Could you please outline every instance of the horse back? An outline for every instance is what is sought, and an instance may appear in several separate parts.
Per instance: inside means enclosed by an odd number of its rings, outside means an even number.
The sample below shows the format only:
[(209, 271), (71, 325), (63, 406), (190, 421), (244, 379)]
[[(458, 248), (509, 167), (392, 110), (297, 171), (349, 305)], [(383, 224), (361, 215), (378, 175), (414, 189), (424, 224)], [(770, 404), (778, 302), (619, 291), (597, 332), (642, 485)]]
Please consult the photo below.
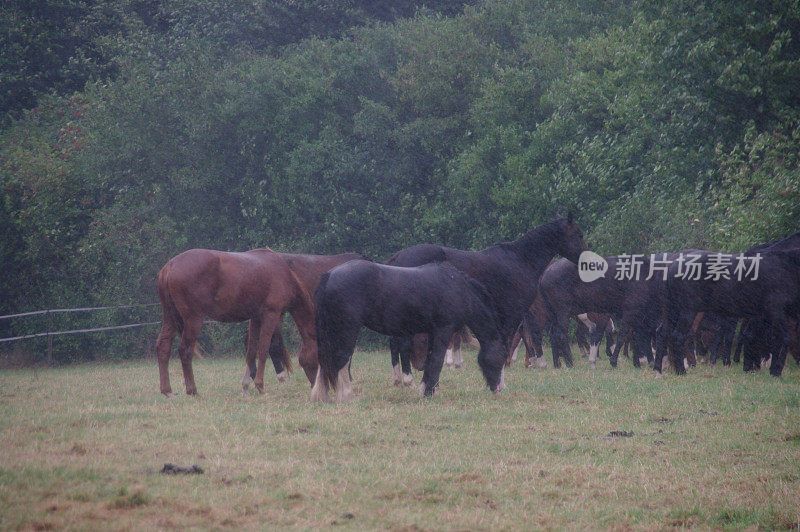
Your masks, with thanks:
[(218, 321), (243, 321), (259, 314), (265, 306), (279, 306), (298, 289), (288, 266), (277, 254), (267, 249), (262, 249), (245, 252), (227, 252), (203, 249), (193, 249), (180, 254), (169, 261), (165, 267), (168, 273), (166, 283), (172, 298), (182, 315), (189, 314), (201, 314)]
[(313, 295), (319, 283), (321, 276), (335, 267), (345, 263), (351, 260), (366, 260), (364, 256), (358, 253), (349, 253), (333, 255), (293, 254), (281, 253), (280, 256), (285, 260), (289, 267), (302, 283), (310, 294)]

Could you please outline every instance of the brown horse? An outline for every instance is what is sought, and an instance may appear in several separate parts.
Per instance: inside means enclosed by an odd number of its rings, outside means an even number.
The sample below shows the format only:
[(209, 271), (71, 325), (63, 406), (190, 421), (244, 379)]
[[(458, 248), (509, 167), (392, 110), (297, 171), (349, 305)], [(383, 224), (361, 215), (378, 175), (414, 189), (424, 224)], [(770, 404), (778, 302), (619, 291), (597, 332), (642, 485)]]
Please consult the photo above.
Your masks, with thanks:
[[(263, 393), (263, 376), (268, 348), (272, 337), (280, 325), (283, 314), (288, 311), (292, 316), (300, 333), (302, 344), (299, 356), (300, 362), (306, 371), (312, 365), (316, 371), (317, 349), (313, 305), (309, 292), (282, 257), (268, 248), (242, 252), (226, 252), (202, 249), (193, 249), (180, 254), (168, 261), (158, 274), (158, 289), (163, 313), (162, 326), (157, 342), (161, 394), (172, 396), (168, 370), (168, 363), (174, 336), (180, 333), (181, 339), (178, 352), (181, 360), (187, 395), (197, 394), (192, 368), (192, 357), (203, 321), (207, 318), (222, 322), (239, 322), (249, 320), (247, 351), (247, 368), (242, 383), (244, 390), (252, 376), (250, 370), (258, 356), (258, 366), (253, 380), (257, 389)], [(287, 356), (283, 362), (288, 368), (289, 361)]]
[[(359, 253), (349, 253), (334, 255), (322, 255), (277, 253), (284, 260), (306, 289), (312, 298), (322, 275), (337, 266), (351, 260), (369, 260)], [(285, 357), (275, 349), (281, 350), (283, 343), (280, 328), (276, 332), (277, 344), (270, 344), (270, 353), (280, 380), (282, 375), (281, 366)], [(299, 362), (311, 384), (313, 384), (317, 368), (317, 360), (315, 356), (312, 360), (299, 359)], [(255, 368), (250, 367), (251, 377), (255, 372)]]

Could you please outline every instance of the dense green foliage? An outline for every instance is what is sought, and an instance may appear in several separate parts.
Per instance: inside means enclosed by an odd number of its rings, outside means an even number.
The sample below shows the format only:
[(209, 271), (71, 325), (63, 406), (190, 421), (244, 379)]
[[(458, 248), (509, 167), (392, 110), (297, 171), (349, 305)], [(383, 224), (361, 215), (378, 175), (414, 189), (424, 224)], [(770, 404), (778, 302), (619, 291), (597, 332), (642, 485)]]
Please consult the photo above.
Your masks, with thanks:
[(472, 249), (515, 237), (561, 212), (572, 209), (600, 253), (660, 251), (695, 246), (735, 251), (800, 229), (800, 3), (747, 1), (661, 2), (574, 1), (386, 2), (316, 0), (243, 2), (119, 0), (96, 5), (84, 0), (50, 0), (36, 3), (8, 2), (0, 9), (0, 111), (5, 113), (0, 132), (0, 313), (61, 306), (155, 301), (155, 274), (169, 257), (194, 246), (237, 251), (267, 245), (277, 250), (316, 253), (359, 251), (381, 261), (403, 246), (428, 241)]

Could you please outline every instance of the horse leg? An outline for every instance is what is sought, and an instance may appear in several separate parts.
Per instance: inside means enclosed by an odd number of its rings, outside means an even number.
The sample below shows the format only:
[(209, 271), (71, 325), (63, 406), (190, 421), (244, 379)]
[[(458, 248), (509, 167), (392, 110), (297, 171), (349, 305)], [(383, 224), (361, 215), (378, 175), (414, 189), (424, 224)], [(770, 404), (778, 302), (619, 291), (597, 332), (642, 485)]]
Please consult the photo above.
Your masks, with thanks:
[[(301, 346), (298, 355), (298, 362), (303, 369), (309, 382), (312, 386), (315, 382), (318, 364), (318, 343), (314, 311), (301, 306), (289, 308), (289, 312), (298, 330), (301, 340)], [(281, 315), (277, 325), (276, 332), (279, 333), (282, 319)]]
[(533, 367), (535, 358), (538, 367), (542, 368), (546, 366), (542, 346), (542, 332), (540, 328), (536, 326), (533, 315), (526, 311), (519, 329), (521, 337), (526, 349), (525, 368)]
[(405, 386), (411, 386), (413, 383), (413, 377), (411, 372), (412, 366), (412, 356), (417, 363), (415, 367), (419, 368), (419, 358), (423, 352), (426, 359), (430, 350), (430, 337), (426, 334), (416, 334), (407, 338), (407, 342), (401, 344), (400, 357), (400, 361), (402, 377), (402, 384)]
[(430, 348), (426, 361), (420, 386), (420, 392), (423, 396), (428, 397), (432, 396), (436, 391), (438, 387), (440, 375), (444, 361), (445, 351), (454, 331), (451, 327), (436, 330), (429, 336)]
[(771, 326), (771, 351), (773, 352), (772, 361), (770, 365), (770, 374), (774, 377), (780, 377), (784, 366), (788, 347), (791, 340), (788, 330), (789, 324), (785, 315), (782, 311), (778, 310), (769, 313)]
[(199, 320), (185, 320), (179, 347), (179, 354), (181, 362), (187, 395), (197, 395), (196, 387), (193, 374), (192, 362), (192, 358), (194, 354), (197, 340), (203, 321), (201, 317)]
[(721, 341), (721, 354), (724, 366), (731, 366), (731, 354), (734, 334), (735, 334), (736, 323), (735, 319), (726, 318), (724, 322), (724, 327), (722, 328)]
[(634, 366), (641, 369), (642, 361), (647, 362), (647, 354), (651, 352), (651, 339), (648, 329), (638, 328), (633, 331), (632, 342), (633, 353), (632, 358)]
[(653, 367), (656, 378), (661, 377), (663, 368), (664, 356), (666, 353), (669, 358), (669, 336), (668, 325), (665, 320), (656, 328), (655, 335), (655, 354), (653, 358)]
[(695, 316), (692, 312), (684, 311), (678, 311), (676, 316), (672, 316), (674, 325), (671, 329), (671, 333), (669, 337), (670, 350), (670, 356), (676, 374), (681, 375), (685, 374), (687, 368), (685, 360), (687, 345), (691, 335), (691, 327), (694, 320)]
[(245, 370), (241, 384), (242, 388), (242, 392), (246, 394), (250, 381), (255, 379), (257, 367), (256, 364), (256, 355), (260, 323), (257, 319), (250, 319), (248, 325), (248, 331), (246, 337), (246, 349)]
[(744, 344), (744, 337), (745, 329), (748, 323), (748, 319), (744, 318), (741, 322), (739, 326), (739, 330), (734, 342), (733, 362), (737, 364), (740, 362), (743, 348)]
[(576, 342), (583, 358), (590, 357), (591, 343), (589, 339), (596, 328), (596, 325), (589, 319), (587, 313), (576, 315), (578, 321), (576, 329)]
[(162, 323), (162, 327), (156, 343), (156, 349), (159, 369), (160, 387), (161, 393), (168, 397), (173, 397), (168, 370), (168, 364), (171, 353), (173, 340), (177, 331), (172, 323), (165, 319)]
[[(522, 327), (522, 323), (518, 327), (513, 336), (510, 345), (510, 355), (506, 363), (509, 367), (511, 363), (516, 361), (518, 356), (518, 352), (521, 347), (522, 343), (522, 335), (521, 331)], [(528, 356), (526, 356), (526, 363), (527, 365)]]
[(464, 365), (462, 350), (462, 338), (460, 332), (453, 336), (453, 342), (452, 340), (453, 350), (453, 354), (454, 362), (453, 367), (457, 369), (463, 369)]
[[(267, 311), (261, 318), (256, 337), (257, 339), (257, 347), (256, 352), (258, 360), (256, 375), (253, 381), (255, 386), (259, 393), (264, 394), (264, 375), (266, 364), (266, 360), (271, 339), (278, 329), (281, 323), (281, 314), (274, 311)], [(251, 320), (251, 323), (256, 320)]]
[(341, 334), (334, 353), (334, 360), (346, 360), (345, 365), (339, 369), (336, 384), (336, 397), (339, 402), (346, 402), (355, 399), (355, 394), (352, 388), (350, 371), (353, 353), (355, 348), (360, 327), (355, 327), (349, 330), (346, 328)]
[(608, 322), (604, 331), (606, 339), (606, 354), (609, 359), (611, 359), (612, 354), (616, 349), (616, 337), (617, 335), (615, 326), (612, 318), (609, 316)]
[(403, 342), (406, 340), (402, 337), (395, 337), (391, 337), (389, 342), (392, 368), (392, 378), (394, 386), (402, 386), (402, 374), (400, 366), (400, 354), (403, 347)]
[(565, 313), (561, 313), (553, 316), (553, 322), (551, 326), (551, 339), (553, 346), (553, 353), (554, 367), (560, 367), (559, 357), (563, 357), (565, 362), (568, 367), (573, 367), (572, 358), (567, 334), (569, 323), (569, 315)]
[(599, 328), (594, 322), (589, 319), (588, 315), (584, 313), (577, 316), (581, 322), (585, 325), (588, 330), (588, 356), (591, 367), (596, 369), (596, 362), (599, 349), (599, 345), (603, 337), (604, 331), (600, 331), (599, 338), (598, 335)]
[(269, 353), (276, 375), (278, 381), (283, 383), (289, 381), (289, 374), (282, 361), (285, 351), (285, 346), (283, 340), (280, 326), (273, 335), (270, 344)]

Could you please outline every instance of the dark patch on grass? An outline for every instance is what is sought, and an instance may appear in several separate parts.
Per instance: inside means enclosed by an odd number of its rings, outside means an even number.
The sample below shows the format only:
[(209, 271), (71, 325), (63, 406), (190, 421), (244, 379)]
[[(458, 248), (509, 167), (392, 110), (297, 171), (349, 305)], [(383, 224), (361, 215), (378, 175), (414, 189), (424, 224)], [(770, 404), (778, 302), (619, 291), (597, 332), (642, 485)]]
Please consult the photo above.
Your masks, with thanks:
[(699, 408), (698, 413), (711, 416), (715, 416), (719, 414), (718, 413), (717, 411), (708, 411), (704, 409), (700, 409)]
[(800, 433), (791, 433), (793, 434), (786, 435), (783, 439), (783, 441), (798, 444), (800, 444)]
[(117, 509), (129, 509), (150, 504), (150, 499), (148, 495), (140, 490), (138, 490), (131, 494), (128, 493), (127, 488), (122, 487), (118, 491), (115, 500), (112, 502), (111, 507)]
[(76, 455), (79, 456), (83, 456), (87, 454), (86, 450), (82, 445), (78, 444), (74, 444), (70, 450), (70, 454)]
[(193, 465), (189, 467), (185, 467), (179, 466), (169, 463), (165, 463), (161, 471), (159, 471), (163, 474), (177, 475), (178, 474), (203, 474), (204, 470), (197, 465)]
[(673, 517), (671, 517), (666, 521), (667, 526), (682, 528), (691, 528), (697, 525), (699, 521), (699, 517), (696, 510), (678, 510), (673, 513)]
[(609, 433), (607, 437), (609, 438), (622, 437), (631, 437), (635, 436), (633, 431), (619, 430), (614, 430)]
[[(339, 517), (345, 521), (349, 521), (355, 518), (355, 515), (349, 512), (345, 512)], [(334, 526), (340, 524), (338, 520), (334, 520), (330, 522), (332, 523), (330, 524)]]
[(255, 478), (250, 474), (244, 476), (230, 479), (226, 477), (222, 477), (219, 481), (226, 486), (229, 486), (237, 484), (244, 484), (248, 483)]

